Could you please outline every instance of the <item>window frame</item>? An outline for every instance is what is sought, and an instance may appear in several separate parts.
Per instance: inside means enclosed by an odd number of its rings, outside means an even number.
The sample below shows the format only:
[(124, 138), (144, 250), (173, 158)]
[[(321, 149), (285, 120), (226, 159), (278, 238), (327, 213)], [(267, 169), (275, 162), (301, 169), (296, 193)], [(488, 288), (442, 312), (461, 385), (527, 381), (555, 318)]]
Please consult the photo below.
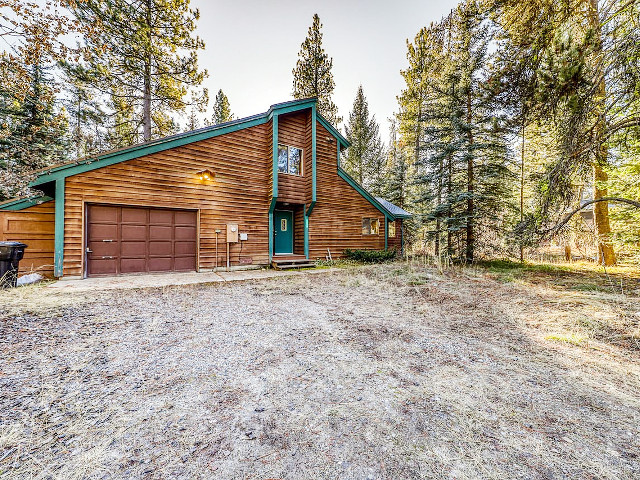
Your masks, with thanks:
[[(362, 235), (373, 236), (378, 236), (380, 233), (380, 222), (379, 218), (375, 217), (362, 217)], [(376, 227), (375, 232), (372, 231), (372, 224), (375, 223)], [(365, 225), (368, 227), (365, 229)]]
[[(304, 160), (303, 162), (304, 154), (304, 149), (299, 147), (288, 145), (278, 144), (278, 174), (283, 174), (297, 176), (304, 176)], [(300, 153), (299, 173), (291, 173), (290, 168), (291, 149), (297, 149)], [(281, 171), (279, 163), (280, 151), (282, 149), (287, 149), (287, 162), (286, 171)]]
[(390, 222), (389, 221), (387, 225), (388, 229), (388, 237), (391, 238), (395, 238), (396, 236), (396, 222), (394, 221)]

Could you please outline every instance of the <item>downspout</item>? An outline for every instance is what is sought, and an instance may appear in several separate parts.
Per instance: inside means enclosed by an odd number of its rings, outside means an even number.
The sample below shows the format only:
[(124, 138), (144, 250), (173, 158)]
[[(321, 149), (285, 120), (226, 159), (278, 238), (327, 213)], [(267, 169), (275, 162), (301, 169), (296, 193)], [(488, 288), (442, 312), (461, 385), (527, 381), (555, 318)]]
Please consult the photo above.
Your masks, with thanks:
[(304, 252), (307, 259), (309, 258), (309, 218), (316, 203), (316, 160), (317, 156), (316, 125), (317, 121), (316, 116), (316, 106), (314, 103), (311, 108), (312, 110), (311, 116), (312, 128), (312, 198), (309, 205), (304, 212)]
[(64, 228), (65, 192), (65, 178), (63, 177), (56, 180), (55, 187), (55, 198), (54, 243), (54, 277), (63, 277), (64, 232)]
[(271, 264), (273, 253), (273, 212), (274, 212), (278, 195), (278, 119), (278, 115), (274, 114), (272, 118), (272, 192), (271, 201), (269, 209), (268, 222), (268, 239), (269, 237), (268, 244), (269, 251), (268, 256), (269, 260), (269, 264)]

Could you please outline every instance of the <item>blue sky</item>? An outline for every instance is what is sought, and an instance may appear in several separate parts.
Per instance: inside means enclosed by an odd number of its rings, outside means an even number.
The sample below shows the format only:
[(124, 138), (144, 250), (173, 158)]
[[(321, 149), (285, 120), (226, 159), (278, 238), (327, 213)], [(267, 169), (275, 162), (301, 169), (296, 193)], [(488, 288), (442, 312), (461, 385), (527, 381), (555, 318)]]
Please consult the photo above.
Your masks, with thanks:
[(206, 42), (206, 49), (199, 54), (199, 64), (210, 72), (205, 84), (210, 90), (211, 106), (217, 90), (222, 88), (229, 98), (232, 110), (237, 118), (265, 111), (272, 104), (291, 99), (292, 73), (300, 46), (306, 36), (314, 13), (318, 13), (323, 24), (323, 43), (325, 50), (333, 60), (333, 70), (336, 87), (333, 98), (339, 109), (340, 115), (346, 120), (351, 109), (358, 85), (362, 84), (372, 112), (380, 123), (383, 140), (388, 140), (388, 119), (397, 109), (396, 97), (404, 86), (400, 70), (406, 67), (406, 39), (412, 39), (419, 29), (447, 14), (458, 2), (449, 0), (436, 1), (424, 0), (375, 0), (367, 1), (345, 0), (312, 1), (306, 0), (252, 0), (220, 1), (192, 0), (192, 6), (199, 9), (201, 15), (197, 33)]

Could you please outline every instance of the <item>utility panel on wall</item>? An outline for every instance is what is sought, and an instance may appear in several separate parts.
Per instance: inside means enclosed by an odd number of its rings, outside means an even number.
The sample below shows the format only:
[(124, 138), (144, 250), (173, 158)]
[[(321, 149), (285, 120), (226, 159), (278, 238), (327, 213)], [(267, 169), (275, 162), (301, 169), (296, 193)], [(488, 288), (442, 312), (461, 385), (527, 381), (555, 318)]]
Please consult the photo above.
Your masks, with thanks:
[(226, 232), (227, 243), (237, 243), (238, 241), (238, 225), (236, 224), (227, 224), (227, 234)]

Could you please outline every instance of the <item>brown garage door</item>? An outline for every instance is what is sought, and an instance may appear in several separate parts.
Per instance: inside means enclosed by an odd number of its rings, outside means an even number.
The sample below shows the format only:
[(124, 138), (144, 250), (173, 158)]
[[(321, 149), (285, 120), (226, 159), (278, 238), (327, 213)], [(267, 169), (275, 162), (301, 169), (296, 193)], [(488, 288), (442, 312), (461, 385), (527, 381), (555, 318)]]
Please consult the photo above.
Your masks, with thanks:
[(116, 206), (90, 205), (87, 212), (87, 276), (114, 275), (128, 273), (179, 271), (192, 271), (196, 269), (197, 231), (197, 216), (195, 211)]

